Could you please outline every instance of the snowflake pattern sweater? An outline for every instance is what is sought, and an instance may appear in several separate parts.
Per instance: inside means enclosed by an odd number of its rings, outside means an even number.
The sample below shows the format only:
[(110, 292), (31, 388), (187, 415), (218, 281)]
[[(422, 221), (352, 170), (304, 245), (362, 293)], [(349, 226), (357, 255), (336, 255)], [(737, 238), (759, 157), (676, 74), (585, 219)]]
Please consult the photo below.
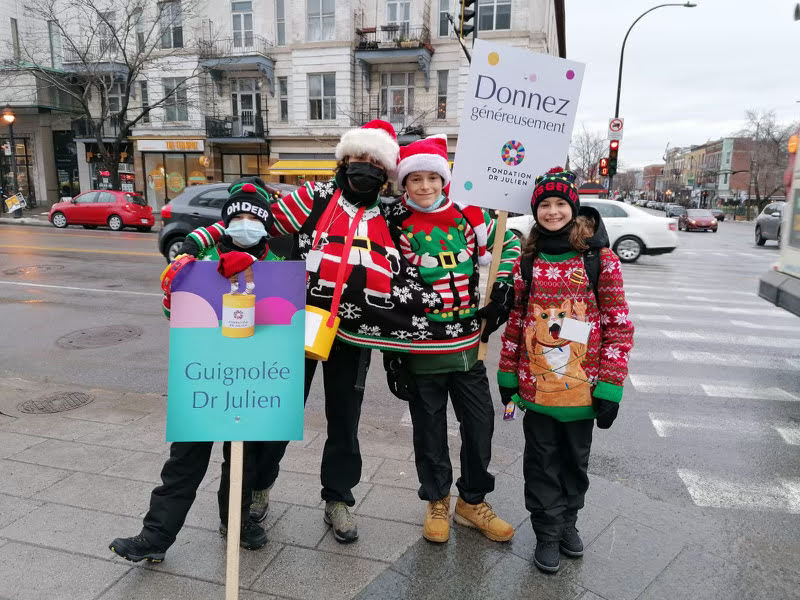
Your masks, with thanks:
[[(586, 275), (582, 253), (573, 252), (557, 255), (539, 254), (534, 261), (531, 291), (527, 289), (517, 261), (513, 269), (515, 303), (503, 334), (498, 382), (502, 387), (519, 388), (519, 404), (524, 408), (547, 414), (563, 422), (595, 418), (592, 396), (617, 402), (621, 401), (629, 354), (632, 348), (634, 327), (629, 318), (619, 260), (610, 249), (601, 249), (601, 269), (596, 298)], [(584, 344), (559, 337), (562, 321), (566, 317), (591, 323), (590, 339)]]

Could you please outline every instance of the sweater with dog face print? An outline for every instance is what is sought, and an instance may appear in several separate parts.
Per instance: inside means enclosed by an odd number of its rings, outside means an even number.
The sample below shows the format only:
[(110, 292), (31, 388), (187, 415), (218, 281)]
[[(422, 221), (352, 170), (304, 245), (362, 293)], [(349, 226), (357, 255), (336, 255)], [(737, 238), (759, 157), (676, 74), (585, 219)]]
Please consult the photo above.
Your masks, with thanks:
[[(582, 253), (573, 252), (557, 255), (540, 254), (534, 259), (531, 290), (527, 290), (524, 278), (520, 274), (520, 259), (516, 262), (512, 273), (515, 290), (515, 302), (503, 335), (498, 382), (502, 387), (519, 388), (519, 403), (521, 407), (543, 413), (565, 422), (596, 417), (591, 397), (600, 398), (617, 402), (621, 400), (628, 359), (633, 343), (633, 325), (629, 319), (619, 260), (609, 248), (600, 250), (601, 267), (596, 296), (587, 277)], [(587, 342), (566, 340), (560, 334), (566, 318), (591, 323), (591, 328)]]

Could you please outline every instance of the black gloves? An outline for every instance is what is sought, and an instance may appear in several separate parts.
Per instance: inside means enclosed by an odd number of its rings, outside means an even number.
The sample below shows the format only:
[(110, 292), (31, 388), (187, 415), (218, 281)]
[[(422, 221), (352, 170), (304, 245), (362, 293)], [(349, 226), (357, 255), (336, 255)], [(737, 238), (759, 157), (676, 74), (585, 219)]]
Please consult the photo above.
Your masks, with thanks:
[(519, 393), (519, 387), (512, 388), (501, 386), (499, 386), (499, 389), (501, 397), (501, 401), (505, 407), (507, 405), (513, 401), (513, 396)]
[(200, 253), (200, 249), (195, 241), (188, 237), (184, 241), (178, 254), (187, 254), (196, 258)]
[(514, 291), (512, 286), (505, 282), (497, 281), (493, 286), (490, 296), (490, 302), (485, 306), (476, 312), (475, 316), (481, 319), (485, 319), (486, 323), (480, 340), (485, 343), (489, 341), (489, 336), (503, 325), (507, 320), (514, 302)]
[(384, 368), (386, 369), (387, 383), (390, 390), (396, 397), (404, 401), (409, 401), (416, 395), (416, 385), (413, 374), (410, 369), (409, 362), (409, 355), (395, 352), (384, 352), (383, 355)]
[(596, 398), (593, 399), (597, 415), (596, 416), (597, 425), (599, 429), (609, 429), (616, 418), (619, 410), (619, 403), (608, 400)]

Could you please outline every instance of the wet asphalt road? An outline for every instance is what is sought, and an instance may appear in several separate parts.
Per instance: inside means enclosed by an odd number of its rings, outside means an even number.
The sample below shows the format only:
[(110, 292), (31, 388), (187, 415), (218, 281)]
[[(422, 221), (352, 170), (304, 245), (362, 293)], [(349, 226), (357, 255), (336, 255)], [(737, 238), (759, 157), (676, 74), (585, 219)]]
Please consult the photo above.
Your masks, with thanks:
[[(772, 563), (796, 571), (800, 554), (800, 320), (757, 298), (758, 278), (778, 256), (775, 241), (759, 248), (753, 244), (752, 224), (723, 222), (718, 233), (680, 233), (680, 248), (670, 255), (643, 258), (623, 269), (636, 336), (620, 417), (610, 431), (596, 431), (590, 471), (679, 506), (697, 505), (727, 524), (734, 545), (739, 530), (756, 531), (763, 542), (741, 551), (770, 552)], [(168, 327), (161, 313), (158, 276), (166, 264), (156, 248), (156, 234), (13, 226), (0, 223), (0, 315), (4, 343), (0, 345), (0, 374), (5, 377), (42, 378), (75, 385), (144, 392), (166, 392)], [(407, 440), (411, 436), (406, 406), (387, 393), (379, 355), (375, 352), (363, 409), (362, 429), (376, 428)], [(66, 349), (56, 345), (60, 336), (103, 325), (134, 325), (142, 335), (99, 349)], [(495, 446), (522, 448), (521, 421), (503, 422), (498, 408)], [(324, 423), (321, 378), (318, 374), (305, 416), (317, 428)], [(486, 362), (492, 384), (497, 366), (499, 338), (495, 336)], [(455, 435), (456, 424), (451, 410), (450, 427)]]

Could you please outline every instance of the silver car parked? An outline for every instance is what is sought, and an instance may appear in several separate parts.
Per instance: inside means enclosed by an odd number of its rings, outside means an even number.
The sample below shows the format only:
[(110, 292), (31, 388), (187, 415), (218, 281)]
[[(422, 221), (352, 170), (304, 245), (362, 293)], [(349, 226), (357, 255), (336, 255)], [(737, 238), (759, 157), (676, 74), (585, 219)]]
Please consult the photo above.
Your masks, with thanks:
[(781, 226), (785, 202), (781, 201), (768, 204), (758, 216), (755, 225), (755, 243), (760, 246), (763, 246), (767, 240), (777, 240), (780, 244), (781, 230)]

